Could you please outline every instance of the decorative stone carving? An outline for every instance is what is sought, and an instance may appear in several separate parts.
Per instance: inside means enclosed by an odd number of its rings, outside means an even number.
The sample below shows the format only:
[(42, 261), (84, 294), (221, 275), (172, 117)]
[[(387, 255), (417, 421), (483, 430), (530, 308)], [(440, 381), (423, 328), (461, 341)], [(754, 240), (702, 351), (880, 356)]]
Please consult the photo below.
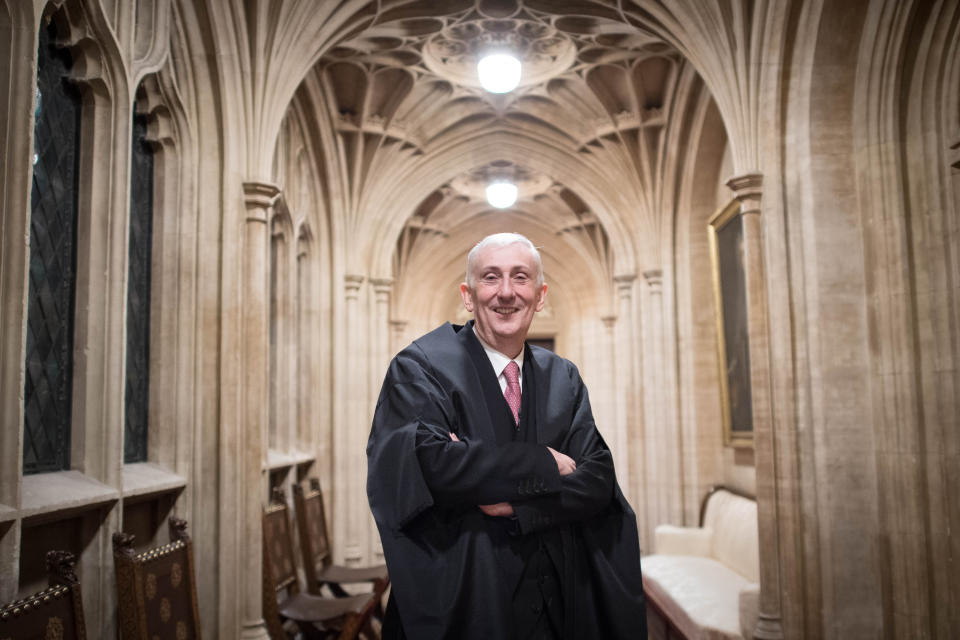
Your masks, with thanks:
[(480, 85), (476, 70), (477, 61), (487, 52), (510, 52), (522, 61), (523, 67), (521, 86), (529, 86), (539, 84), (568, 70), (574, 63), (576, 56), (576, 46), (570, 38), (545, 21), (538, 20), (534, 15), (524, 12), (508, 19), (479, 19), (454, 24), (428, 39), (423, 46), (423, 58), (425, 66), (439, 76), (459, 85), (479, 89)]
[(550, 177), (540, 172), (535, 171), (515, 162), (504, 160), (500, 160), (478, 167), (451, 180), (449, 184), (457, 192), (466, 196), (474, 201), (485, 202), (485, 189), (490, 182), (499, 179), (507, 179), (518, 186), (518, 199), (532, 199), (548, 190), (554, 182)]

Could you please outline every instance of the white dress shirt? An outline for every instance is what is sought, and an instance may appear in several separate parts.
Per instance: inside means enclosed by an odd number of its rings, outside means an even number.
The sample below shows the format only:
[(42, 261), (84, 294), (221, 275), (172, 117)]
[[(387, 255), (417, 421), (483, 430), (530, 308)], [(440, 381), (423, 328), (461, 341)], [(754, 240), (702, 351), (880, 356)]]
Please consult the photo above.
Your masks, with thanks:
[[(474, 325), (473, 330), (488, 357), (496, 375), (502, 392), (506, 391), (507, 381), (503, 373), (504, 370), (511, 359), (487, 344), (476, 331), (476, 326)], [(521, 349), (519, 355), (511, 360), (518, 363), (520, 373), (518, 381), (522, 390), (523, 362), (524, 353), (525, 349)]]

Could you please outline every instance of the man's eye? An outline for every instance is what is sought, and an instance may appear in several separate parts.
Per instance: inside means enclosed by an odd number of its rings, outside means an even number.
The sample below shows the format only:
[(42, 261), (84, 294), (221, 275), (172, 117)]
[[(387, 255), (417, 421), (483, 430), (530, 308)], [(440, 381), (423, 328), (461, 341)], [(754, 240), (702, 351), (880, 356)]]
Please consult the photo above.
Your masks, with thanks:
[(498, 277), (494, 274), (487, 274), (482, 278), (486, 281), (496, 281)]

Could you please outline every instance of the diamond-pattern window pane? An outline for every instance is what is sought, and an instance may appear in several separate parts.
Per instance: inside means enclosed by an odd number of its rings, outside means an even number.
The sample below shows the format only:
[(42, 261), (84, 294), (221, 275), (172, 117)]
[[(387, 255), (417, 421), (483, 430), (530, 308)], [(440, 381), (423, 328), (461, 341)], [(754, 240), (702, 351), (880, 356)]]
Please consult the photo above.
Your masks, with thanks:
[(66, 80), (71, 64), (68, 53), (53, 46), (56, 38), (54, 25), (40, 29), (34, 140), (33, 177), (31, 199), (29, 286), (25, 368), (23, 473), (28, 474), (69, 468), (76, 243), (77, 189), (81, 103), (79, 94)]
[(147, 128), (146, 118), (135, 116), (133, 123), (131, 166), (131, 193), (127, 306), (127, 339), (126, 362), (124, 463), (145, 461), (147, 457), (148, 429), (149, 354), (151, 267), (153, 210), (154, 162), (153, 151), (146, 140)]

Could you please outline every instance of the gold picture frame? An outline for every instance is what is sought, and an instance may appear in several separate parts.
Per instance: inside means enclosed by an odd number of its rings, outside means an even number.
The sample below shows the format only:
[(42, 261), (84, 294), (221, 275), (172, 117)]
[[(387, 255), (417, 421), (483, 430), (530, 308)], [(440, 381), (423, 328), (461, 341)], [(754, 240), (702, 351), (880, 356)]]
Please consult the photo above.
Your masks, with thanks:
[(716, 318), (721, 407), (723, 421), (724, 445), (736, 448), (754, 448), (750, 375), (745, 268), (743, 258), (743, 232), (739, 200), (733, 200), (709, 218), (708, 227)]

